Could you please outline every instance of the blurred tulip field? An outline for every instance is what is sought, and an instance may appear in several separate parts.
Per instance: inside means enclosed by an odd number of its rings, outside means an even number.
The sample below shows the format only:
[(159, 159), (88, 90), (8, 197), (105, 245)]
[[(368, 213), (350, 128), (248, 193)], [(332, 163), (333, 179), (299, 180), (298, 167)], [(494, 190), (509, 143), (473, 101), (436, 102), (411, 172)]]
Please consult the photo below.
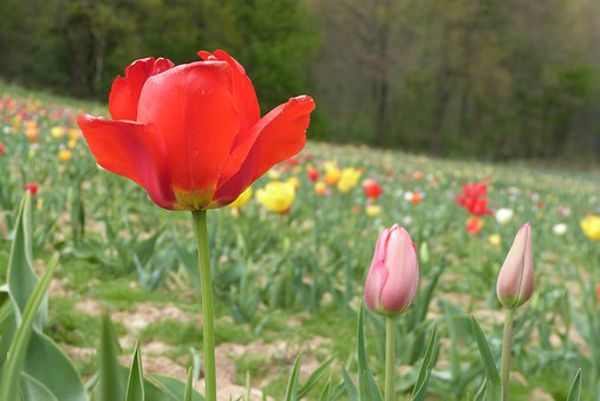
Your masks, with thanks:
[[(536, 287), (530, 300), (515, 313), (510, 372), (510, 401), (583, 400), (600, 401), (600, 172), (513, 163), (499, 164), (439, 159), (396, 151), (311, 142), (311, 127), (303, 152), (274, 166), (229, 206), (207, 212), (215, 307), (217, 386), (219, 400), (383, 400), (377, 387), (383, 389), (386, 352), (385, 319), (362, 307), (364, 286), (379, 233), (396, 223), (405, 229), (414, 243), (420, 272), (419, 290), (411, 307), (395, 320), (395, 400), (494, 400), (506, 313), (496, 296), (497, 277), (520, 226), (530, 222)], [(8, 387), (11, 367), (23, 366), (21, 400), (122, 400), (125, 387), (127, 400), (203, 400), (204, 380), (201, 285), (190, 213), (165, 211), (155, 206), (142, 188), (97, 166), (75, 120), (84, 113), (108, 116), (106, 105), (57, 97), (0, 83), (0, 278), (0, 337), (1, 395)], [(51, 384), (61, 382), (62, 390), (51, 390)]]

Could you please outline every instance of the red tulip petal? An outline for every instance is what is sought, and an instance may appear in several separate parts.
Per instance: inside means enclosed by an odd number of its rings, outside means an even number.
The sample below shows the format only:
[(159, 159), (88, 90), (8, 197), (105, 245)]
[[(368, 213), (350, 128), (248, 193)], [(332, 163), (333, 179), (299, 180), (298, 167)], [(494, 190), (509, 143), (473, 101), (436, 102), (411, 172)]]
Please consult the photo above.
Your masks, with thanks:
[(145, 84), (140, 97), (138, 115), (138, 122), (154, 127), (164, 140), (167, 161), (174, 190), (212, 197), (223, 166), (229, 155), (233, 141), (239, 130), (239, 118), (231, 92), (231, 69), (227, 63), (220, 61), (206, 61), (177, 66), (161, 74), (150, 77)]
[(138, 102), (143, 85), (150, 76), (163, 72), (173, 67), (174, 63), (168, 59), (162, 58), (155, 59), (151, 56), (150, 58), (140, 59), (135, 61), (126, 68), (124, 77), (118, 77), (114, 80), (109, 97), (109, 110), (111, 115), (114, 120), (131, 120), (135, 121), (137, 117)]
[(146, 127), (138, 123), (126, 121), (113, 121), (86, 115), (79, 118), (77, 122), (82, 131), (92, 153), (100, 166), (111, 172), (128, 178), (145, 188), (152, 200), (160, 206), (169, 209), (174, 206), (174, 197), (170, 185), (168, 173), (164, 165), (164, 149), (160, 142), (161, 138)]
[(313, 99), (308, 96), (298, 96), (275, 108), (261, 119), (250, 131), (239, 145), (232, 152), (223, 170), (215, 198), (222, 204), (230, 203), (249, 185), (261, 176), (270, 168), (277, 163), (287, 159), (300, 152), (304, 146), (306, 139), (305, 133), (310, 121), (310, 113), (314, 110), (315, 106)]
[(233, 94), (240, 116), (240, 134), (234, 143), (234, 147), (238, 145), (249, 128), (259, 121), (260, 117), (260, 112), (259, 105), (254, 88), (251, 81), (247, 75), (243, 66), (236, 60), (223, 50), (217, 50), (213, 53), (202, 51), (198, 51), (198, 56), (204, 60), (219, 60), (227, 62), (232, 70), (233, 90)]

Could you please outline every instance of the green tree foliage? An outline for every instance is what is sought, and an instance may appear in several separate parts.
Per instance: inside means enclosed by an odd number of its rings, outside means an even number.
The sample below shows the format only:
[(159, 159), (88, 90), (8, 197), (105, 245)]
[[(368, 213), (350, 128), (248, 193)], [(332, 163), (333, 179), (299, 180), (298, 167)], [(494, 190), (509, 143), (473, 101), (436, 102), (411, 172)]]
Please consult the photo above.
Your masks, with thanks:
[(299, 93), (313, 93), (319, 105), (310, 134), (314, 137), (340, 142), (360, 142), (449, 155), (466, 155), (499, 159), (512, 158), (573, 156), (599, 159), (600, 151), (600, 53), (599, 2), (595, 0), (480, 0), (429, 0), (423, 1), (389, 0), (0, 0), (0, 74), (6, 79), (85, 97), (105, 98), (113, 78), (132, 60), (150, 55), (170, 57), (176, 63), (194, 60), (197, 49), (227, 49), (245, 66), (257, 89), (263, 112)]

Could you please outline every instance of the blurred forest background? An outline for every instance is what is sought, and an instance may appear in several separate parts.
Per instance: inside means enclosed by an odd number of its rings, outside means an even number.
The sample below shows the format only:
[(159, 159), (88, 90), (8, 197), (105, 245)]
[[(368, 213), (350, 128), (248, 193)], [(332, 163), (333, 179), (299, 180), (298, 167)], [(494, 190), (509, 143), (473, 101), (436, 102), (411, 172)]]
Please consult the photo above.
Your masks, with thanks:
[(296, 94), (310, 93), (319, 105), (310, 137), (329, 141), (360, 143), (442, 155), (493, 159), (554, 158), (599, 161), (600, 153), (600, 1), (594, 0), (29, 0), (0, 0), (0, 76), (5, 81), (51, 89), (58, 93), (105, 100), (112, 81), (132, 60), (151, 55), (168, 57), (177, 63), (195, 60), (195, 50), (225, 48), (245, 66), (254, 83), (264, 111)]

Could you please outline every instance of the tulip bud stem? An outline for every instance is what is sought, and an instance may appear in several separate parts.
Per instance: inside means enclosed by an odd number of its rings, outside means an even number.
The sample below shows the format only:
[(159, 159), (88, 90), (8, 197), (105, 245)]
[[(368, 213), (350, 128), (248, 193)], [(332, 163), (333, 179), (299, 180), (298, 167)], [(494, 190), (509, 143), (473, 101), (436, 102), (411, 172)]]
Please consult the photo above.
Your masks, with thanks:
[(395, 317), (388, 316), (385, 318), (386, 322), (386, 355), (385, 378), (385, 401), (394, 401), (395, 389), (394, 376), (395, 378), (395, 335), (396, 331), (395, 326)]
[(513, 332), (513, 327), (514, 309), (506, 309), (502, 347), (501, 366), (502, 394), (502, 401), (509, 401), (509, 391), (510, 387), (509, 383), (510, 369), (510, 362), (512, 342)]
[(204, 396), (207, 401), (216, 401), (216, 373), (215, 350), (215, 331), (214, 327), (215, 323), (212, 287), (207, 224), (206, 211), (193, 211), (193, 216), (198, 252), (199, 269), (201, 284), (201, 288), (203, 332), (203, 351), (205, 382), (205, 392)]

